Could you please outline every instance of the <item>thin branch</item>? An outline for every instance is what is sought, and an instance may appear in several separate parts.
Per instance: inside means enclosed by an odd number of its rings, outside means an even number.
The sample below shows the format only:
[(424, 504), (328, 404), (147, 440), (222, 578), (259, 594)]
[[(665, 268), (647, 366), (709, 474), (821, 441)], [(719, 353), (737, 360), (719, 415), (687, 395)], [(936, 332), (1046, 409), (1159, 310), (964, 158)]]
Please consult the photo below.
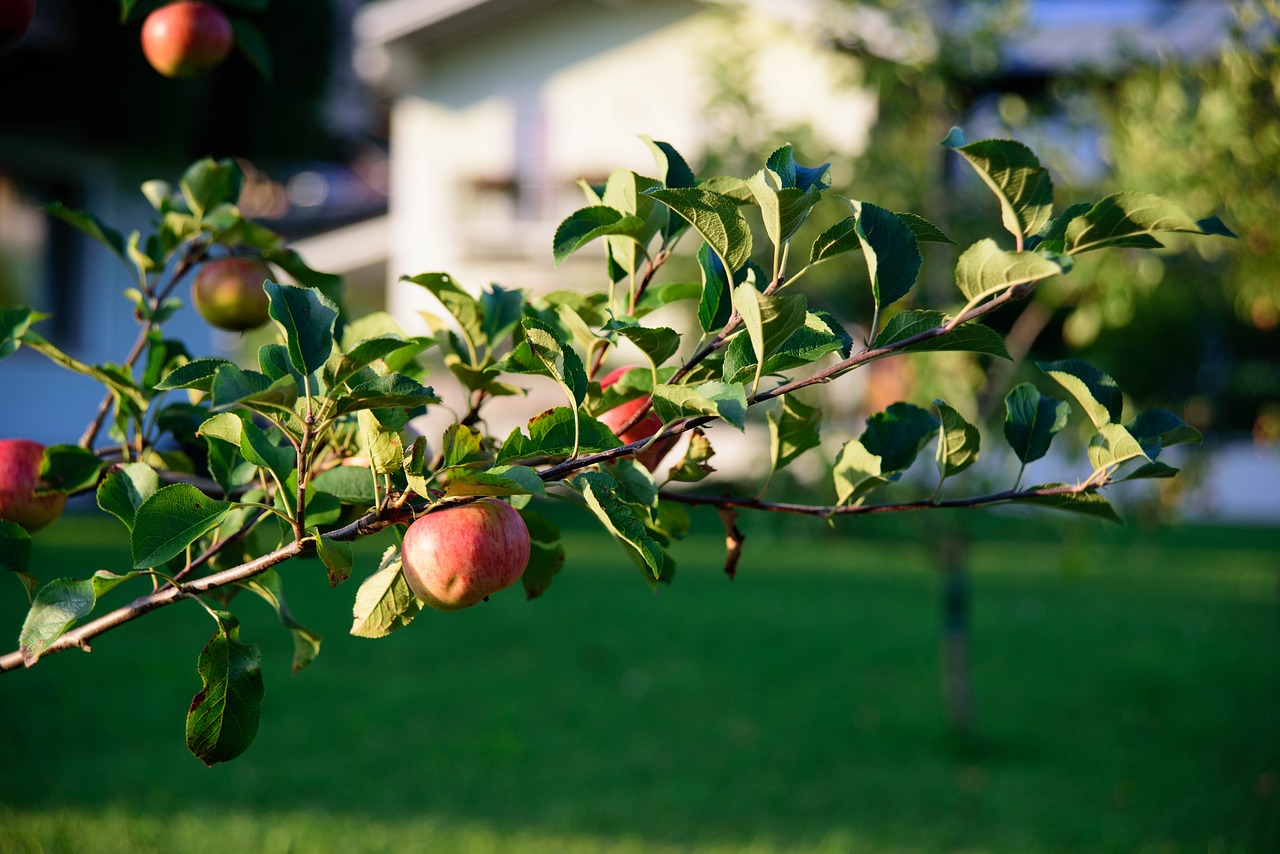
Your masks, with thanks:
[(739, 498), (660, 491), (660, 498), (697, 506), (711, 506), (719, 508), (750, 509), (787, 514), (820, 516), (826, 518), (841, 515), (871, 515), (914, 510), (934, 509), (975, 508), (1004, 503), (1021, 498), (1030, 497), (1078, 494), (1096, 489), (1100, 486), (1087, 481), (1079, 485), (1021, 490), (1014, 489), (980, 496), (937, 500), (932, 498), (908, 502), (874, 505), (811, 505), (769, 501), (753, 498)]
[[(191, 596), (249, 579), (314, 547), (314, 541), (308, 539), (292, 542), (263, 556), (236, 567), (175, 586), (167, 586), (139, 598), (96, 619), (75, 628), (62, 635), (41, 654), (41, 658), (73, 648), (89, 649), (89, 640), (152, 611)], [(323, 536), (333, 541), (348, 541), (378, 532), (399, 520), (399, 515), (380, 518), (371, 513), (348, 525)], [(24, 663), (20, 650), (0, 656), (0, 673), (22, 668)]]

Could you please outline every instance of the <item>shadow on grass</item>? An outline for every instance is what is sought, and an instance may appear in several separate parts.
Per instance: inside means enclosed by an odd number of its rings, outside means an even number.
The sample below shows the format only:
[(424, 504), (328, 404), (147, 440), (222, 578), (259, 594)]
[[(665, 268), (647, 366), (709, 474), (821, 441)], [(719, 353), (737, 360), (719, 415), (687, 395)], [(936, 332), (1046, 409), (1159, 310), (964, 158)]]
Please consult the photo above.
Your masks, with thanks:
[[(571, 530), (570, 564), (545, 598), (527, 605), (515, 591), (459, 614), (426, 613), (392, 637), (376, 641), (348, 637), (351, 596), (380, 549), (371, 543), (348, 586), (329, 592), (317, 561), (299, 561), (283, 569), (295, 616), (327, 637), (321, 658), (297, 677), (289, 676), (290, 641), (265, 605), (246, 596), (233, 603), (245, 639), (263, 646), (266, 699), (258, 740), (241, 759), (206, 771), (183, 747), (183, 715), (198, 684), (194, 660), (213, 628), (195, 605), (171, 607), (99, 639), (91, 656), (69, 652), (0, 679), (0, 849), (35, 839), (50, 850), (113, 850), (111, 827), (135, 827), (132, 850), (270, 848), (272, 827), (293, 850), (397, 850), (413, 839), (441, 850), (935, 850), (1134, 850), (1174, 841), (1186, 847), (1268, 851), (1280, 846), (1280, 809), (1274, 781), (1280, 762), (1280, 694), (1275, 553), (1260, 540), (1174, 532), (1099, 545), (1084, 537), (1066, 553), (1052, 542), (980, 542), (975, 548), (974, 672), (981, 738), (959, 744), (946, 735), (937, 674), (937, 582), (922, 551), (883, 540), (831, 536), (817, 523), (758, 530), (734, 584), (720, 575), (720, 538), (696, 538), (680, 545), (678, 583), (654, 597), (605, 537)], [(39, 539), (35, 554), (42, 578), (123, 566), (116, 530), (68, 518)], [(0, 605), (0, 624), (15, 636), (23, 609), (17, 584)]]

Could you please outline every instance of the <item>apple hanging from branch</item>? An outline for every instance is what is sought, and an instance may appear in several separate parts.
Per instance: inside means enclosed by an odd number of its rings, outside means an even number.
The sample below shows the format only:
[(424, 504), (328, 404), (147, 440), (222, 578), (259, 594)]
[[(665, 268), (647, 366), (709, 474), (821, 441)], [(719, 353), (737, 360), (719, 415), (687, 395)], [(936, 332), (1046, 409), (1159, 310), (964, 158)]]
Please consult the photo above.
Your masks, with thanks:
[(258, 258), (231, 257), (211, 261), (203, 265), (192, 286), (192, 300), (197, 310), (206, 321), (217, 328), (229, 331), (244, 331), (262, 326), (269, 318), (269, 298), (263, 288), (264, 281), (274, 278), (270, 268)]
[(0, 518), (18, 524), (31, 533), (38, 531), (59, 518), (67, 502), (67, 495), (58, 493), (35, 494), (39, 484), (39, 472), (45, 449), (40, 443), (25, 439), (0, 439)]
[(427, 514), (416, 520), (405, 532), (402, 549), (403, 574), (411, 590), (418, 599), (437, 610), (451, 611), (464, 609), (513, 584), (522, 576), (530, 557), (531, 543), (529, 532), (519, 513), (507, 503), (491, 498)]
[(230, 52), (234, 44), (234, 33), (228, 18), (220, 9), (207, 3), (182, 0), (159, 7), (148, 16), (142, 28), (141, 41), (144, 55), (153, 68), (164, 76), (174, 78), (196, 76), (220, 64)]

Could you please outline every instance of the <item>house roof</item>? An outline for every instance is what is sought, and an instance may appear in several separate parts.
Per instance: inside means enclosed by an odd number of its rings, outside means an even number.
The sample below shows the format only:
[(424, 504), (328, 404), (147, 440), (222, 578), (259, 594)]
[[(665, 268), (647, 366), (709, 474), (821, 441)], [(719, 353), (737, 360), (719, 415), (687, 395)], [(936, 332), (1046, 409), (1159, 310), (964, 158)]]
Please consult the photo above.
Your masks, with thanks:
[(355, 16), (354, 27), (357, 42), (366, 47), (388, 46), (397, 43), (436, 44), (461, 40), (498, 22), (525, 15), (555, 4), (560, 0), (377, 0), (362, 7)]

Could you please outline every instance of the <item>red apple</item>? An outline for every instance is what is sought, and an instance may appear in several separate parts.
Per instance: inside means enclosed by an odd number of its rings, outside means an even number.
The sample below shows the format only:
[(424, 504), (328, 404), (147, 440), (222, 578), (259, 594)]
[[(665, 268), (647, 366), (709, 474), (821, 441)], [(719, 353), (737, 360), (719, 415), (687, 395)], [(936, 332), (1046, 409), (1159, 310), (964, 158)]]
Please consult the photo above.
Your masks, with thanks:
[(192, 300), (200, 314), (213, 326), (230, 331), (242, 331), (259, 327), (268, 321), (269, 299), (263, 287), (264, 281), (272, 278), (272, 273), (265, 263), (256, 258), (232, 257), (208, 262), (202, 267), (193, 284)]
[(523, 519), (509, 504), (491, 498), (426, 514), (409, 526), (402, 543), (402, 565), (405, 578), (415, 597), (437, 610), (452, 611), (469, 607), (516, 582), (524, 572), (530, 556), (530, 537)]
[(35, 0), (0, 0), (0, 51), (17, 41), (25, 35), (31, 23), (35, 8)]
[[(647, 440), (663, 428), (663, 421), (651, 410), (633, 426), (622, 433), (617, 432), (634, 414), (649, 404), (651, 397), (647, 395), (624, 403), (599, 415), (598, 420), (610, 428), (624, 444)], [(677, 441), (677, 436), (658, 441), (636, 456), (637, 460), (651, 472), (655, 470)], [(624, 366), (613, 371), (601, 380), (601, 389), (606, 389), (617, 382), (623, 375), (638, 366)]]
[(221, 63), (229, 53), (234, 43), (234, 37), (231, 25), (224, 13), (216, 7), (206, 3), (182, 0), (159, 7), (146, 18), (141, 33), (142, 50), (148, 62), (161, 74), (168, 77), (191, 77), (202, 73)]
[(67, 500), (66, 494), (52, 493), (36, 496), (35, 491), (39, 484), (39, 471), (45, 447), (34, 441), (23, 439), (0, 440), (0, 519), (11, 521), (34, 533), (56, 520), (62, 513)]

